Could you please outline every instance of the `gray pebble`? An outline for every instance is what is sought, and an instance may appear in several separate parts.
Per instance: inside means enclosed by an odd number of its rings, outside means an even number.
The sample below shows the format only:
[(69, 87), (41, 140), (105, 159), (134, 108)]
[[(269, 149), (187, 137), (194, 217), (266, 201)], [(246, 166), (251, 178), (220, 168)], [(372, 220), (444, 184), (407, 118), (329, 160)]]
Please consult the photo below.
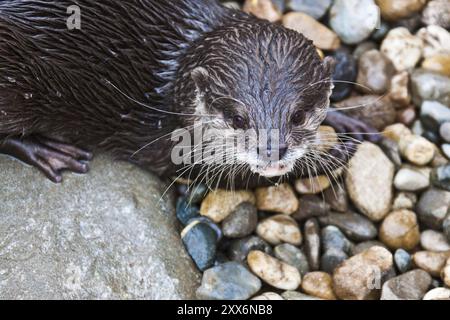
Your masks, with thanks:
[(321, 261), (320, 265), (322, 271), (332, 274), (334, 272), (335, 268), (339, 266), (342, 262), (348, 259), (349, 257), (344, 251), (337, 249), (329, 249), (325, 251), (325, 252), (321, 257)]
[(375, 246), (379, 246), (387, 249), (386, 245), (379, 241), (375, 240), (370, 240), (372, 241), (366, 241), (359, 243), (353, 247), (351, 254), (354, 255), (360, 254), (362, 252), (370, 248)]
[(440, 127), (439, 132), (442, 139), (449, 143), (450, 143), (450, 122), (444, 122)]
[(299, 221), (303, 221), (313, 217), (324, 216), (328, 214), (330, 210), (330, 205), (323, 200), (319, 197), (315, 195), (305, 195), (300, 198), (300, 204), (299, 208), (295, 213), (291, 215), (295, 220)]
[(249, 252), (253, 250), (259, 250), (264, 252), (268, 254), (272, 254), (273, 252), (272, 248), (267, 242), (256, 236), (250, 236), (245, 238), (234, 240), (231, 242), (227, 250), (227, 254), (230, 260), (241, 262), (247, 261), (246, 260)]
[(321, 19), (325, 14), (328, 10), (331, 5), (332, 0), (288, 0), (287, 4), (288, 8), (294, 11), (302, 12), (307, 14), (317, 20)]
[(412, 260), (411, 256), (408, 252), (403, 249), (397, 249), (395, 252), (394, 257), (394, 261), (398, 271), (401, 273), (404, 273), (410, 270), (412, 266)]
[(222, 223), (222, 231), (225, 236), (231, 238), (241, 238), (250, 235), (256, 228), (258, 220), (257, 210), (255, 206), (249, 202), (245, 202), (238, 205), (235, 209)]
[(321, 230), (321, 237), (323, 250), (326, 251), (330, 249), (335, 249), (346, 253), (350, 253), (353, 245), (337, 227), (333, 226), (327, 226)]
[(287, 243), (279, 245), (274, 248), (274, 253), (275, 257), (284, 262), (292, 266), (297, 268), (300, 272), (302, 276), (309, 272), (309, 267), (308, 260), (304, 253), (298, 248), (293, 245)]
[(449, 165), (441, 166), (433, 169), (431, 175), (431, 180), (434, 186), (438, 187), (438, 188), (450, 191), (450, 163)]
[(441, 230), (443, 221), (447, 214), (447, 211), (450, 205), (450, 191), (441, 190), (436, 188), (431, 188), (423, 192), (416, 207), (416, 211), (418, 215), (420, 221), (427, 227), (436, 230)]
[(216, 231), (207, 224), (199, 222), (193, 222), (184, 229), (182, 233), (182, 240), (189, 254), (199, 269), (199, 270), (203, 271), (213, 266), (216, 258), (217, 244), (217, 240), (218, 240)]
[(306, 255), (307, 256), (310, 268), (313, 271), (319, 270), (320, 264), (320, 229), (316, 219), (312, 218), (305, 222), (304, 228), (304, 232), (305, 242), (304, 247)]
[(323, 225), (333, 225), (339, 228), (346, 236), (352, 240), (357, 241), (362, 241), (374, 239), (378, 233), (377, 229), (373, 223), (368, 219), (359, 214), (353, 213), (348, 213), (343, 214), (339, 213), (331, 213), (327, 216), (323, 217), (319, 217), (319, 222)]

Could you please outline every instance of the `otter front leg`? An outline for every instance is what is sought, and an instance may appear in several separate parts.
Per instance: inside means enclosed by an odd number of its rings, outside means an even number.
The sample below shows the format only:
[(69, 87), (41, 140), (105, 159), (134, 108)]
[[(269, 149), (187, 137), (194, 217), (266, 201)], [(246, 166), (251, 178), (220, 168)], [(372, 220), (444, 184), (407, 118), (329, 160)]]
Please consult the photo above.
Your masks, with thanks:
[(28, 164), (36, 167), (40, 170), (52, 181), (59, 184), (62, 180), (61, 171), (66, 170), (82, 174), (88, 172), (89, 168), (86, 162), (92, 159), (92, 154), (70, 145), (62, 143), (42, 137), (36, 136), (31, 136), (24, 138), (12, 137), (6, 138), (2, 143), (0, 139), (0, 153), (6, 154), (14, 157)]

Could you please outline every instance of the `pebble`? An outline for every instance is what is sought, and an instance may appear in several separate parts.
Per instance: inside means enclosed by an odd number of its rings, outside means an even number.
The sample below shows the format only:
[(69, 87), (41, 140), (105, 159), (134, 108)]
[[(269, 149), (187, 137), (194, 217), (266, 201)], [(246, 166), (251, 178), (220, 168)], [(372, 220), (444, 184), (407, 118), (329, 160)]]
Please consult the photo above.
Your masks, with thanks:
[(367, 241), (361, 242), (354, 246), (352, 249), (351, 255), (353, 255), (353, 256), (361, 253), (373, 247), (377, 247), (375, 246), (386, 248), (384, 249), (388, 249), (386, 245), (383, 243), (379, 241), (375, 240), (371, 240)]
[(327, 249), (322, 255), (320, 261), (320, 266), (322, 271), (332, 274), (336, 268), (337, 267), (343, 262), (348, 259), (348, 253), (347, 255), (344, 251), (337, 249)]
[(284, 298), (280, 295), (276, 293), (272, 292), (266, 292), (262, 294), (254, 297), (250, 300), (284, 300)]
[(382, 132), (385, 127), (394, 123), (396, 119), (397, 115), (396, 111), (392, 103), (388, 97), (386, 97), (375, 95), (365, 95), (363, 96), (353, 96), (340, 102), (335, 105), (337, 109), (346, 109), (345, 114), (360, 120)]
[(217, 191), (210, 192), (203, 201), (201, 205), (200, 210), (201, 215), (205, 216), (218, 223), (225, 219), (229, 214), (231, 214), (236, 207), (243, 202), (249, 202), (255, 205), (256, 201), (254, 194), (248, 191), (237, 191), (215, 190)]
[(377, 26), (379, 21), (379, 9), (373, 0), (335, 0), (330, 10), (330, 18), (329, 23), (333, 30), (337, 33), (344, 43), (349, 44), (356, 44), (368, 38)]
[(305, 242), (304, 248), (309, 264), (311, 270), (314, 271), (319, 270), (320, 264), (320, 229), (316, 219), (313, 218), (306, 221), (304, 226)]
[(203, 184), (199, 184), (188, 188), (188, 195), (187, 199), (188, 203), (193, 204), (199, 204), (204, 199), (208, 192), (208, 187)]
[(450, 191), (450, 163), (449, 165), (441, 166), (433, 169), (431, 173), (431, 180), (434, 186), (445, 190)]
[(413, 124), (417, 117), (416, 108), (413, 106), (409, 106), (411, 107), (408, 107), (399, 111), (397, 115), (397, 121), (402, 123), (408, 126), (410, 126)]
[(263, 251), (268, 254), (272, 254), (272, 248), (267, 242), (256, 236), (250, 236), (245, 238), (234, 240), (232, 241), (227, 249), (227, 255), (231, 260), (239, 262), (245, 262), (250, 251), (255, 250)]
[(301, 285), (301, 276), (299, 272), (296, 268), (268, 255), (261, 251), (251, 251), (248, 256), (247, 261), (250, 268), (254, 274), (255, 274), (265, 282), (275, 288), (283, 290), (295, 290)]
[(441, 252), (450, 251), (450, 245), (445, 236), (443, 233), (433, 230), (426, 230), (421, 233), (421, 235), (420, 242), (423, 249), (430, 251), (439, 252)]
[(222, 229), (224, 236), (231, 238), (241, 238), (249, 235), (255, 230), (258, 221), (257, 210), (255, 206), (251, 203), (247, 202), (242, 202), (244, 203), (239, 204), (229, 216), (223, 220), (222, 225)]
[(383, 133), (384, 137), (392, 140), (399, 144), (400, 139), (406, 136), (412, 135), (412, 131), (402, 123), (396, 123), (385, 128), (385, 129)]
[(182, 230), (181, 237), (186, 249), (199, 269), (199, 270), (203, 271), (213, 266), (215, 261), (217, 248), (218, 236), (216, 231), (207, 224), (197, 220), (191, 223)]
[(295, 181), (295, 188), (297, 192), (303, 195), (312, 194), (318, 194), (329, 188), (331, 185), (330, 181), (327, 176), (317, 176), (306, 179), (299, 179)]
[(424, 296), (428, 290), (432, 283), (432, 279), (430, 275), (426, 272), (422, 270), (418, 269), (419, 270), (413, 270), (391, 279), (385, 282), (382, 288), (381, 300), (421, 300)]
[(408, 250), (413, 249), (420, 241), (420, 233), (416, 214), (412, 211), (403, 209), (401, 210), (394, 211), (385, 218), (380, 227), (379, 234), (380, 240), (392, 249), (397, 249), (402, 248)]
[(330, 188), (326, 189), (323, 194), (323, 198), (332, 210), (339, 212), (347, 212), (349, 208), (349, 204), (347, 192), (343, 184), (338, 183), (340, 184), (336, 184)]
[(356, 80), (357, 76), (357, 61), (353, 57), (353, 56), (344, 50), (337, 50), (332, 56), (335, 61), (335, 68), (333, 73), (332, 78), (334, 82), (334, 88), (331, 96), (331, 100), (335, 102), (340, 101), (348, 97), (351, 93), (353, 89), (353, 84)]
[(246, 0), (243, 7), (243, 11), (254, 15), (259, 18), (267, 20), (271, 22), (275, 22), (280, 20), (282, 16), (281, 12), (278, 9), (271, 0)]
[(423, 54), (425, 58), (427, 58), (443, 54), (444, 55), (450, 54), (450, 32), (443, 28), (439, 26), (435, 25), (431, 25), (425, 28), (421, 28), (416, 35), (421, 38), (424, 44)]
[(379, 298), (382, 282), (388, 279), (393, 271), (393, 258), (391, 253), (387, 250), (381, 247), (373, 247), (365, 251), (352, 257), (341, 264), (333, 273), (333, 285), (334, 291), (337, 297), (344, 300), (373, 300)]
[(446, 263), (446, 261), (450, 256), (450, 252), (442, 252), (422, 251), (418, 251), (413, 256), (413, 261), (416, 266), (424, 270), (434, 277), (440, 277), (440, 274)]
[(322, 246), (323, 250), (326, 251), (330, 249), (336, 249), (342, 251), (346, 253), (350, 253), (353, 245), (345, 236), (336, 226), (326, 226), (321, 230), (321, 234)]
[(336, 297), (333, 291), (333, 280), (331, 276), (327, 273), (323, 272), (310, 272), (304, 276), (302, 282), (301, 287), (304, 292), (309, 295), (314, 296), (326, 300), (336, 300)]
[(404, 273), (412, 269), (412, 258), (410, 254), (405, 250), (400, 248), (395, 251), (394, 256), (394, 261), (398, 271), (401, 273)]
[(310, 271), (308, 260), (305, 254), (298, 248), (290, 244), (282, 244), (274, 247), (274, 254), (276, 258), (298, 269), (302, 276)]
[(450, 143), (450, 121), (444, 123), (440, 126), (439, 131), (441, 138), (446, 142)]
[(450, 257), (446, 262), (446, 264), (444, 268), (441, 273), (441, 277), (444, 282), (444, 284), (448, 287), (450, 287)]
[(421, 195), (418, 203), (416, 209), (419, 219), (423, 224), (429, 228), (436, 230), (441, 230), (443, 222), (447, 214), (447, 211), (450, 205), (450, 191), (441, 190), (436, 188), (430, 188)]
[(291, 29), (303, 34), (307, 38), (313, 41), (314, 45), (319, 48), (323, 50), (335, 50), (340, 47), (340, 40), (337, 34), (324, 25), (317, 21), (312, 17), (304, 13), (300, 12), (290, 12), (283, 16), (282, 23), (286, 28)]
[(450, 121), (450, 108), (436, 101), (424, 101), (421, 106), (421, 110), (420, 114), (423, 127), (427, 130), (433, 131), (437, 131), (440, 125), (446, 122)]
[(362, 54), (358, 62), (358, 70), (357, 83), (361, 85), (356, 87), (357, 90), (367, 94), (384, 94), (388, 89), (391, 79), (395, 72), (395, 70), (390, 60), (383, 55), (379, 50), (371, 50)]
[(381, 52), (390, 59), (396, 70), (400, 72), (414, 68), (422, 56), (423, 44), (421, 39), (411, 34), (407, 28), (399, 27), (389, 31), (386, 37), (381, 44)]
[(422, 62), (422, 68), (426, 70), (434, 72), (439, 73), (448, 77), (450, 77), (450, 54), (446, 54), (446, 55), (441, 54), (439, 55), (433, 56), (426, 59)]
[(402, 164), (402, 161), (398, 143), (391, 139), (383, 137), (380, 141), (378, 146), (382, 149), (385, 154), (391, 161), (394, 165), (396, 169), (400, 168)]
[(448, 242), (450, 242), (450, 206), (448, 212), (448, 213), (446, 218), (444, 220), (442, 225), (443, 227), (444, 236), (445, 235)]
[(331, 6), (332, 0), (288, 0), (287, 7), (293, 11), (303, 12), (309, 15), (318, 20), (322, 18)]
[(324, 225), (333, 225), (339, 228), (346, 236), (352, 240), (357, 241), (362, 241), (374, 239), (377, 235), (377, 230), (374, 224), (369, 220), (361, 215), (354, 213), (350, 212), (345, 214), (339, 213), (331, 213), (327, 216), (318, 218), (320, 223)]
[(358, 148), (357, 152), (349, 162), (347, 173), (345, 177), (345, 181), (349, 195), (356, 207), (372, 221), (379, 221), (383, 219), (390, 210), (393, 196), (391, 187), (393, 182), (394, 166), (379, 147), (369, 142), (363, 142)]
[(421, 105), (423, 101), (430, 100), (434, 100), (439, 102), (445, 105), (450, 105), (450, 78), (440, 74), (422, 69), (417, 69), (412, 72), (411, 78), (411, 82), (412, 94), (413, 100), (416, 105)]
[(286, 300), (322, 300), (322, 299), (308, 295), (295, 291), (286, 291), (282, 293), (282, 297)]
[(380, 7), (382, 17), (389, 21), (396, 21), (405, 18), (409, 17), (414, 14), (421, 11), (426, 4), (427, 0), (394, 0), (396, 1), (388, 0), (376, 0), (377, 5)]
[(437, 25), (443, 28), (450, 29), (450, 2), (447, 0), (433, 0), (428, 2), (427, 6), (425, 8), (422, 12), (422, 22), (427, 25)]
[(392, 77), (390, 85), (389, 98), (397, 105), (402, 107), (406, 107), (410, 105), (411, 99), (409, 88), (409, 74), (406, 70), (397, 74)]
[(399, 149), (402, 156), (411, 163), (419, 166), (423, 166), (429, 164), (433, 159), (435, 155), (435, 145), (423, 137), (414, 135), (407, 135), (401, 137), (399, 143)]
[(338, 137), (336, 132), (334, 128), (329, 126), (322, 126), (324, 125), (320, 126), (316, 136), (316, 141), (320, 142), (316, 149), (319, 151), (327, 152), (328, 151), (337, 144), (339, 143)]
[(319, 197), (315, 195), (303, 195), (300, 199), (300, 204), (299, 208), (295, 213), (291, 215), (295, 220), (299, 221), (303, 221), (313, 217), (323, 216), (328, 214), (331, 208), (329, 204)]
[(296, 221), (291, 217), (286, 215), (280, 214), (268, 218), (260, 222), (257, 227), (256, 232), (261, 238), (273, 245), (277, 245), (283, 243), (289, 243), (295, 245), (300, 245), (302, 242), (302, 235), (300, 231), (299, 227)]
[(259, 291), (262, 285), (260, 280), (249, 271), (241, 264), (236, 262), (228, 262), (212, 268), (205, 271), (203, 274), (202, 282), (196, 293), (198, 299), (207, 300), (244, 300), (249, 298)]
[(411, 192), (402, 192), (398, 193), (394, 200), (392, 208), (393, 210), (406, 209), (411, 209), (415, 208), (415, 206), (418, 200), (416, 194)]
[(430, 185), (430, 177), (431, 169), (428, 168), (408, 166), (405, 166), (396, 173), (394, 180), (394, 185), (397, 190), (404, 191), (419, 191), (429, 187)]
[(371, 38), (372, 39), (375, 41), (379, 42), (383, 40), (391, 28), (390, 24), (387, 22), (383, 20), (381, 20), (378, 25), (374, 32), (372, 33)]
[(358, 61), (362, 55), (368, 51), (370, 51), (378, 48), (378, 44), (372, 41), (365, 41), (359, 44), (358, 44), (354, 50), (352, 56), (353, 54), (354, 59)]
[(194, 205), (190, 205), (186, 197), (181, 197), (177, 199), (176, 210), (176, 215), (178, 219), (182, 224), (184, 226), (188, 225), (188, 221), (192, 219), (200, 216), (200, 210), (198, 206)]
[(448, 144), (443, 144), (441, 145), (442, 153), (448, 158), (450, 158), (450, 144), (446, 143)]
[(298, 210), (299, 202), (292, 188), (289, 184), (281, 184), (281, 185), (262, 188), (258, 188), (255, 192), (256, 200), (256, 205), (259, 210), (287, 214), (291, 214)]
[(450, 300), (450, 289), (439, 287), (441, 288), (436, 288), (431, 290), (424, 296), (423, 300)]

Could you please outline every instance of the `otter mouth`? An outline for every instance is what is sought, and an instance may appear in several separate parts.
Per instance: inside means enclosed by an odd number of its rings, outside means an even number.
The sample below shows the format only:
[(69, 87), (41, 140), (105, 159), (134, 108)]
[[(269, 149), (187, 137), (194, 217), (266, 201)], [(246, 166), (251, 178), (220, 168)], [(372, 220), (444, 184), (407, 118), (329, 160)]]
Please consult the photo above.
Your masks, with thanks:
[(269, 178), (281, 176), (283, 176), (289, 173), (292, 169), (290, 166), (278, 162), (276, 163), (270, 163), (264, 166), (257, 166), (255, 167), (251, 166), (252, 173), (253, 172), (258, 174), (261, 176)]

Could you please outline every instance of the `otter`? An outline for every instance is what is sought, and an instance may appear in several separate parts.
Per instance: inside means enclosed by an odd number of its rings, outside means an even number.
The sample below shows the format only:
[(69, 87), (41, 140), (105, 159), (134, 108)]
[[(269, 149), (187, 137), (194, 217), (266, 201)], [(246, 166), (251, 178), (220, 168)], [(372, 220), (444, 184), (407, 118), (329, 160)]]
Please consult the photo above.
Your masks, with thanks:
[[(162, 177), (201, 177), (219, 186), (226, 184), (235, 187), (271, 184), (312, 174), (319, 174), (339, 168), (348, 161), (355, 149), (355, 137), (343, 140), (326, 153), (314, 153), (318, 128), (323, 122), (343, 133), (369, 132), (374, 130), (363, 123), (338, 112), (331, 112), (329, 99), (332, 89), (333, 60), (327, 57), (322, 60), (312, 42), (299, 33), (239, 11), (227, 8), (215, 0), (137, 0), (133, 1), (51, 0), (6, 0), (0, 2), (0, 152), (14, 157), (41, 170), (51, 181), (59, 183), (65, 170), (86, 174), (93, 153), (101, 151), (110, 153), (117, 159), (130, 161), (149, 170)], [(239, 152), (232, 155), (236, 163), (229, 166), (196, 162), (187, 165), (173, 163), (171, 157), (177, 142), (171, 136), (179, 129), (191, 130), (196, 122), (202, 122), (205, 129), (220, 136), (229, 130), (253, 130), (258, 134), (263, 130), (278, 130), (279, 141), (270, 140), (254, 154), (244, 158)], [(80, 10), (79, 28), (67, 28), (68, 8), (74, 5)], [(278, 160), (267, 160), (262, 156), (278, 152)], [(307, 157), (312, 151), (316, 158)]]

